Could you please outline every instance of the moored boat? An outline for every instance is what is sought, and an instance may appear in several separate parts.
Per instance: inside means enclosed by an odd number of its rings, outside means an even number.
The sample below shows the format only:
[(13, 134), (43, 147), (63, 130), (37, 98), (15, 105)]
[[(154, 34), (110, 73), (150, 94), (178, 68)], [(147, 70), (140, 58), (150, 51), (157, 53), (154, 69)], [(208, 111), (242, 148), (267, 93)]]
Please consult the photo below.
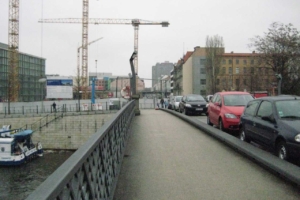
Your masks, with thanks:
[(3, 126), (3, 127), (0, 131), (0, 165), (19, 165), (25, 162), (29, 161), (33, 158), (40, 156), (43, 156), (43, 151), (42, 144), (39, 142), (35, 144), (32, 141), (32, 136), (33, 132), (32, 130), (14, 129), (10, 129), (10, 126)]

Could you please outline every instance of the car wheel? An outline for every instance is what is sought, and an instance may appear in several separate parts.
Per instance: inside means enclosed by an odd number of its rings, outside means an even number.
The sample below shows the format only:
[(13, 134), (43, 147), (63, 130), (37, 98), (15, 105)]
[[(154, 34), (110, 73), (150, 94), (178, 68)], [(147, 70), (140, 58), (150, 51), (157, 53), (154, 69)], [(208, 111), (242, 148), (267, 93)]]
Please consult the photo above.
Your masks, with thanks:
[(210, 120), (209, 117), (209, 115), (207, 115), (207, 124), (211, 126), (213, 125)]
[(276, 148), (277, 146), (276, 151), (276, 153), (279, 158), (283, 160), (287, 160), (289, 156), (288, 153), (287, 147), (285, 141), (281, 141), (277, 144)]
[(225, 131), (223, 125), (222, 119), (220, 117), (219, 122), (219, 128), (221, 131)]
[(239, 139), (242, 141), (247, 142), (249, 143), (250, 141), (251, 140), (247, 137), (243, 127), (241, 127), (239, 135)]

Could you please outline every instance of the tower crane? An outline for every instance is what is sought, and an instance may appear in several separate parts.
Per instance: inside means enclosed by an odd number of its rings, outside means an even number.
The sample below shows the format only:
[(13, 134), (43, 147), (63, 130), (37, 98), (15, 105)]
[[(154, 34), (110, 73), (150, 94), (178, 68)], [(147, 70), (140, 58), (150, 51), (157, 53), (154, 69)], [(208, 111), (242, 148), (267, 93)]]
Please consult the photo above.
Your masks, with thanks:
[(14, 102), (18, 100), (19, 84), (19, 0), (9, 0), (9, 19), (8, 40), (8, 61), (9, 65), (8, 70), (8, 86), (7, 90), (8, 108), (8, 112), (10, 112), (10, 102)]
[[(97, 25), (102, 24), (109, 24), (128, 25), (132, 25), (134, 28), (134, 50), (137, 54), (138, 55), (138, 35), (139, 26), (142, 25), (160, 25), (163, 27), (168, 27), (170, 22), (166, 21), (150, 21), (138, 19), (115, 19), (107, 18), (109, 19), (95, 18), (88, 18), (87, 20), (85, 15), (84, 18), (67, 18), (45, 19), (41, 19), (37, 22), (44, 23), (66, 23), (83, 24), (83, 43), (82, 46), (87, 46), (84, 37), (88, 38), (87, 30), (84, 29), (84, 23), (87, 27), (87, 24), (93, 24)], [(85, 49), (83, 47), (82, 64), (82, 69), (83, 73), (82, 73), (85, 77), (86, 85), (87, 83), (87, 76), (88, 78), (87, 72), (88, 68), (87, 67), (87, 61), (88, 51), (84, 52)], [(138, 56), (137, 56), (136, 56), (134, 61), (135, 71), (137, 75), (138, 73)], [(89, 1), (87, 0), (83, 0), (87, 2)], [(85, 37), (84, 35), (85, 33), (86, 35)]]

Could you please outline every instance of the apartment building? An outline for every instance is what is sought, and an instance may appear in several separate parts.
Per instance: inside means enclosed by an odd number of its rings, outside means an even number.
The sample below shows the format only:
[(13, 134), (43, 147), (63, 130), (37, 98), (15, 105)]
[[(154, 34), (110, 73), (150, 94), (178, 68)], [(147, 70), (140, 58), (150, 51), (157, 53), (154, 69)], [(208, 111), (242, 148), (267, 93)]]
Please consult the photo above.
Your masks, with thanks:
[(232, 52), (230, 53), (224, 53), (222, 59), (221, 68), (217, 77), (216, 84), (216, 90), (219, 91), (225, 90), (244, 91), (252, 92), (257, 91), (266, 91), (271, 92), (276, 85), (276, 79), (273, 70), (262, 63), (259, 62), (256, 52), (248, 53), (236, 53)]

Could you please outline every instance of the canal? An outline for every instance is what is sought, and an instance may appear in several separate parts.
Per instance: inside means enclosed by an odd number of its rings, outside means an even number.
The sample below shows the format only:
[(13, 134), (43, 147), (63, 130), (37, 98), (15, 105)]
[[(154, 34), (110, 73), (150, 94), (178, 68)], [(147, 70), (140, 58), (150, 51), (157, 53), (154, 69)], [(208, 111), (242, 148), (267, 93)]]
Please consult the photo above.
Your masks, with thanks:
[(23, 200), (43, 182), (47, 179), (47, 177), (53, 173), (58, 167), (72, 155), (73, 151), (45, 151), (43, 157), (40, 157), (20, 166), (12, 167), (4, 166), (0, 166), (0, 200), (10, 200), (12, 199), (17, 200)]

